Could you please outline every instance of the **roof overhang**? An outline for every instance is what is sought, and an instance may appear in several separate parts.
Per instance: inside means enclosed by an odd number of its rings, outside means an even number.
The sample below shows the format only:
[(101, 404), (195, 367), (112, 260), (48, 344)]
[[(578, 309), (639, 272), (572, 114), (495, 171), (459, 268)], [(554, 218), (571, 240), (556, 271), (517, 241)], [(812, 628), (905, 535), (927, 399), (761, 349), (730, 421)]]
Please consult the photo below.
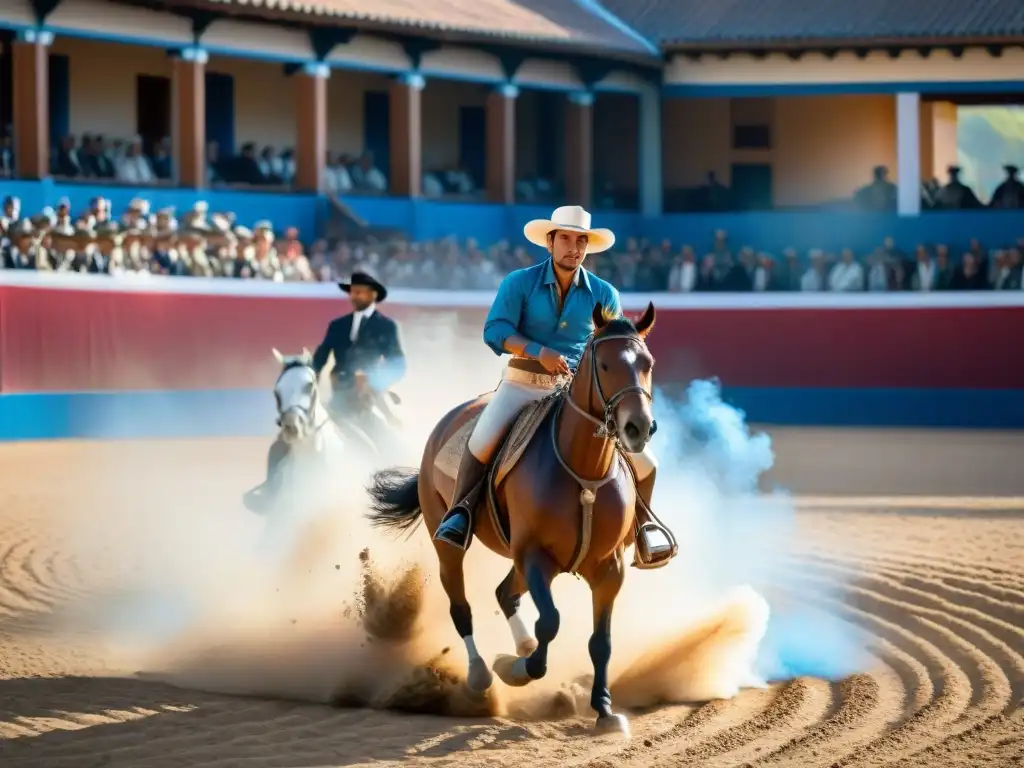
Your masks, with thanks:
[(662, 68), (663, 58), (645, 51), (610, 48), (596, 43), (539, 38), (506, 30), (465, 30), (415, 23), (390, 22), (309, 11), (295, 8), (228, 2), (221, 0), (112, 0), (122, 4), (139, 6), (188, 17), (203, 27), (218, 19), (233, 19), (274, 24), (295, 29), (335, 29), (349, 34), (364, 33), (395, 40), (404, 44), (414, 41), (426, 41), (534, 54), (538, 57), (562, 59), (586, 58), (616, 62), (632, 70), (645, 71), (648, 77)]

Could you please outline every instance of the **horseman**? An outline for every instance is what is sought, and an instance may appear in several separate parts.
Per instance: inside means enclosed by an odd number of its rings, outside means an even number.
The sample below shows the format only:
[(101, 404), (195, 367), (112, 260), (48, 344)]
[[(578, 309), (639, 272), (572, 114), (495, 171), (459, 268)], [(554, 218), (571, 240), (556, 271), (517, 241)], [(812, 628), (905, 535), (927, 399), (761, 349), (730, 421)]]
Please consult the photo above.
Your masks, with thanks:
[[(396, 322), (379, 311), (378, 307), (387, 297), (387, 288), (368, 273), (355, 272), (348, 283), (338, 283), (341, 290), (348, 294), (354, 311), (334, 320), (329, 324), (323, 339), (314, 352), (312, 366), (318, 377), (333, 353), (334, 365), (331, 375), (333, 394), (329, 409), (334, 417), (342, 415), (350, 419), (373, 439), (380, 437), (386, 426), (377, 412), (389, 410), (386, 398), (392, 395), (388, 390), (406, 374), (406, 361)], [(246, 494), (245, 502), (250, 511), (263, 512), (273, 503), (275, 470), (288, 454), (288, 445), (279, 437), (270, 448), (267, 466), (267, 478), (261, 485)]]
[[(528, 241), (546, 249), (551, 256), (542, 263), (510, 273), (500, 284), (483, 329), (484, 342), (498, 355), (512, 355), (502, 379), (475, 426), (460, 464), (451, 507), (433, 538), (465, 550), (472, 537), (473, 517), (489, 466), (508, 429), (523, 407), (548, 395), (577, 369), (593, 327), (592, 314), (598, 303), (613, 317), (622, 314), (619, 293), (612, 285), (583, 269), (586, 254), (607, 251), (616, 241), (611, 230), (591, 228), (591, 214), (578, 205), (557, 208), (550, 219), (530, 221), (523, 230)], [(636, 473), (638, 502), (634, 566), (642, 568), (660, 567), (673, 556), (671, 544), (651, 521), (650, 509), (657, 464), (648, 446), (640, 453), (626, 454)]]

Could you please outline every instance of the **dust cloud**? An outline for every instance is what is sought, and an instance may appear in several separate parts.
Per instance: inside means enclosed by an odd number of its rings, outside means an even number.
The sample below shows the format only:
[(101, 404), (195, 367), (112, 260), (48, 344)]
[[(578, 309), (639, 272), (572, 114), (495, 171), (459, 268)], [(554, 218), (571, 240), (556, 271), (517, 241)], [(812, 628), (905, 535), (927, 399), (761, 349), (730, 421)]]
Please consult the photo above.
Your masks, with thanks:
[[(371, 530), (365, 520), (366, 488), (374, 469), (395, 465), (416, 466), (428, 432), (448, 409), (496, 386), (503, 362), (444, 315), (404, 330), (410, 374), (399, 388), (405, 429), (394, 455), (372, 459), (349, 447), (332, 460), (330, 470), (291, 473), (287, 514), (270, 523), (242, 508), (241, 493), (262, 479), (263, 453), (272, 439), (273, 412), (267, 414), (267, 440), (182, 441), (164, 446), (155, 465), (131, 453), (93, 468), (105, 490), (102, 508), (83, 509), (74, 545), (79, 555), (103, 559), (108, 568), (104, 587), (61, 615), (62, 631), (87, 630), (99, 639), (108, 670), (210, 691), (439, 714), (543, 718), (589, 712), (587, 640), (591, 630), (590, 594), (584, 582), (562, 575), (553, 591), (562, 616), (561, 632), (550, 652), (548, 677), (526, 689), (506, 689), (498, 681), (486, 697), (473, 697), (464, 690), (465, 651), (451, 623), (432, 548), (422, 527), (405, 540)], [(668, 567), (654, 572), (631, 569), (615, 609), (612, 693), (621, 707), (735, 696), (740, 689), (797, 674), (844, 675), (860, 662), (858, 640), (845, 628), (792, 608), (775, 616), (765, 595), (786, 593), (789, 557), (798, 541), (793, 507), (784, 493), (760, 493), (758, 483), (774, 462), (768, 435), (750, 433), (741, 414), (722, 401), (715, 382), (695, 382), (676, 403), (659, 391), (654, 409), (660, 429), (653, 445), (661, 463), (653, 507), (680, 542), (680, 554)], [(474, 546), (465, 562), (479, 650), (486, 658), (515, 651), (512, 637), (495, 601), (494, 591), (510, 563)], [(826, 639), (811, 649), (800, 643), (808, 631)], [(527, 623), (535, 618), (529, 599), (524, 601)], [(173, 413), (183, 423), (196, 414)]]

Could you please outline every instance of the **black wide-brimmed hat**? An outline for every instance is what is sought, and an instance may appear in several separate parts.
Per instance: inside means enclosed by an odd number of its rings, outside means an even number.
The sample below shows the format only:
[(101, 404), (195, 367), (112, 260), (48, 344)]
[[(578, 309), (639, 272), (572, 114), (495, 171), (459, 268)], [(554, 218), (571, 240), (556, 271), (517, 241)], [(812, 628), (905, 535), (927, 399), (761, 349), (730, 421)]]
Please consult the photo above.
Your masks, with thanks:
[(349, 294), (353, 285), (372, 288), (377, 294), (377, 302), (383, 302), (387, 295), (387, 288), (369, 274), (362, 272), (354, 272), (351, 276), (350, 281), (346, 283), (342, 282), (338, 284), (342, 291)]

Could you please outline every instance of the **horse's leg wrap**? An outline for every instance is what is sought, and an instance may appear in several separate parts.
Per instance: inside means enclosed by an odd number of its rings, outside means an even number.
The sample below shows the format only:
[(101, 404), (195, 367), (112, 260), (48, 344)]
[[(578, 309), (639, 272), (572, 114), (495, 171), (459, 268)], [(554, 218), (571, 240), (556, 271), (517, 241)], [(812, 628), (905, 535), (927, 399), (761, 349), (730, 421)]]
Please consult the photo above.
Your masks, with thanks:
[(503, 614), (507, 621), (515, 643), (517, 656), (523, 657), (529, 656), (538, 646), (538, 642), (526, 625), (520, 612), (521, 597), (525, 589), (514, 565), (505, 578), (496, 589), (496, 597)]
[[(667, 564), (678, 553), (678, 547), (673, 534), (654, 514), (651, 508), (651, 502), (655, 485), (656, 471), (652, 471), (647, 477), (636, 482), (637, 499), (635, 509), (635, 539), (633, 568), (650, 569), (659, 568)], [(666, 543), (652, 549), (649, 544), (648, 536), (652, 534), (664, 538)]]

